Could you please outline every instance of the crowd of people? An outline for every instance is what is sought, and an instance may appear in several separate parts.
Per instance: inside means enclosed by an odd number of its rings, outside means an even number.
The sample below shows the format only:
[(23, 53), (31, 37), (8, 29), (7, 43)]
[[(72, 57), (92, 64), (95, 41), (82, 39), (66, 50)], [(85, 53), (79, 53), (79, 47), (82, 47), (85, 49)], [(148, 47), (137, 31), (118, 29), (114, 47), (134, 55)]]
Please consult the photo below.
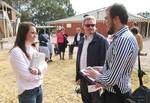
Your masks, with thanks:
[[(64, 60), (65, 50), (67, 48), (67, 44), (70, 42), (67, 40), (68, 35), (65, 32), (64, 27), (60, 26), (59, 26), (56, 31), (56, 32), (55, 36), (56, 34), (55, 40), (56, 38), (55, 42), (52, 42), (54, 38), (54, 36), (52, 39), (52, 30), (51, 30), (47, 28), (45, 29), (41, 28), (38, 33), (39, 48), (38, 48), (40, 52), (44, 53), (46, 56), (45, 60), (48, 62), (48, 63), (53, 61), (52, 58), (53, 50), (56, 55), (59, 54), (60, 58), (60, 60)], [(54, 43), (54, 48), (53, 46)]]
[[(72, 53), (74, 47), (78, 47), (76, 62), (76, 81), (77, 85), (80, 85), (81, 92), (81, 96), (83, 103), (123, 103), (126, 98), (130, 96), (131, 92), (131, 74), (139, 51), (141, 52), (143, 48), (143, 44), (142, 37), (139, 33), (139, 28), (134, 26), (130, 29), (127, 25), (128, 19), (128, 14), (126, 8), (121, 4), (113, 4), (106, 9), (106, 14), (105, 19), (109, 36), (107, 38), (102, 35), (96, 31), (96, 18), (90, 15), (87, 15), (83, 18), (82, 27), (76, 27), (76, 32), (72, 46)], [(47, 29), (40, 29), (38, 33), (36, 29), (35, 25), (30, 22), (22, 22), (19, 26), (17, 36), (13, 47), (10, 51), (10, 58), (11, 64), (13, 69), (16, 74), (17, 85), (19, 94), (18, 95), (19, 103), (42, 103), (42, 81), (44, 73), (47, 67), (47, 63), (52, 62), (53, 46), (52, 42), (51, 31)], [(60, 60), (65, 60), (65, 50), (67, 46), (69, 41), (67, 39), (68, 36), (65, 32), (64, 27), (58, 27), (56, 34), (56, 43), (54, 49), (55, 54), (59, 54)], [(32, 61), (34, 53), (42, 53), (45, 55), (45, 59), (40, 66), (36, 66), (34, 67), (30, 65)], [(89, 89), (91, 84), (96, 88), (103, 87), (103, 93), (100, 94), (101, 89), (97, 89), (91, 93)], [(37, 50), (33, 44), (35, 39), (37, 35), (38, 34), (39, 45), (39, 47)], [(87, 76), (95, 80), (94, 83), (89, 81)], [(96, 71), (91, 70), (93, 69), (87, 69), (94, 67)], [(84, 70), (84, 74), (80, 72)], [(120, 93), (120, 95), (117, 94)]]

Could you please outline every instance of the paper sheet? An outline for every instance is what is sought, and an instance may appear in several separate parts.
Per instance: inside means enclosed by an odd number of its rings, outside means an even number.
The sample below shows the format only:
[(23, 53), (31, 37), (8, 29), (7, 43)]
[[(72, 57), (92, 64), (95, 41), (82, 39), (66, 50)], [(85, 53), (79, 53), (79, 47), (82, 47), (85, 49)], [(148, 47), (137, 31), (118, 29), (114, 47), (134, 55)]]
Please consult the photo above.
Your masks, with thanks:
[(100, 87), (96, 88), (96, 85), (88, 85), (88, 93), (95, 92), (98, 90), (102, 89), (102, 87)]
[[(81, 73), (82, 71), (83, 75), (86, 75), (85, 71), (89, 69), (92, 70), (98, 74), (100, 74), (99, 70), (100, 71), (101, 71), (103, 67), (104, 66), (96, 66), (92, 67), (88, 67), (85, 69), (81, 69)], [(95, 82), (95, 79), (91, 78), (92, 77), (87, 76), (91, 81)]]
[(31, 63), (30, 62), (30, 67), (36, 67), (37, 68), (41, 66), (39, 65), (42, 65), (45, 61), (45, 54), (44, 53), (36, 52), (38, 53), (34, 53), (32, 56)]

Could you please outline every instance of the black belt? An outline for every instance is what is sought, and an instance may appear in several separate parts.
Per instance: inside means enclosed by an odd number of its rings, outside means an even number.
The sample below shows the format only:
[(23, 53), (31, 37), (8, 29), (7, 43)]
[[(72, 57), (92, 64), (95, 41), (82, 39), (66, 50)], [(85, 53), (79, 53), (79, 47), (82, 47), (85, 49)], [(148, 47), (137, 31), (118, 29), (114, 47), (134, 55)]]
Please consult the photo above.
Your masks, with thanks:
[(27, 94), (25, 95), (32, 94), (39, 91), (41, 89), (41, 85), (38, 87), (36, 87), (32, 89), (26, 90), (21, 94)]
[(29, 90), (34, 92), (35, 91), (39, 91), (37, 90), (41, 89), (41, 84), (40, 86), (33, 89), (31, 89)]

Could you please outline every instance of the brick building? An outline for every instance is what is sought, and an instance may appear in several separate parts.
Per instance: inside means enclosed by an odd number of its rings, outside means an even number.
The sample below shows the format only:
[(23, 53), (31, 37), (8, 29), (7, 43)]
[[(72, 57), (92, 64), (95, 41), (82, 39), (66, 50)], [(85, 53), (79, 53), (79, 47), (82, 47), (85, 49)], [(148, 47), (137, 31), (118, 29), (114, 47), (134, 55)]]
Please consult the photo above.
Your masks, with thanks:
[[(97, 26), (96, 24), (97, 30), (97, 31), (104, 35), (105, 36), (107, 36), (107, 32), (105, 28), (106, 28), (105, 20), (104, 16), (105, 18), (105, 8), (100, 8), (102, 9), (99, 9), (88, 12), (78, 15), (62, 19), (54, 21), (51, 21), (47, 22), (47, 25), (56, 26), (61, 26), (65, 27), (66, 33), (70, 36), (74, 36), (75, 34), (75, 29), (78, 27), (82, 27), (83, 16), (86, 14), (91, 15), (95, 17), (97, 21)], [(140, 17), (129, 13), (129, 19), (128, 26), (131, 27), (135, 21), (137, 23), (140, 29), (140, 31), (143, 37), (150, 37), (149, 33), (150, 34), (149, 22), (150, 20), (145, 18)]]

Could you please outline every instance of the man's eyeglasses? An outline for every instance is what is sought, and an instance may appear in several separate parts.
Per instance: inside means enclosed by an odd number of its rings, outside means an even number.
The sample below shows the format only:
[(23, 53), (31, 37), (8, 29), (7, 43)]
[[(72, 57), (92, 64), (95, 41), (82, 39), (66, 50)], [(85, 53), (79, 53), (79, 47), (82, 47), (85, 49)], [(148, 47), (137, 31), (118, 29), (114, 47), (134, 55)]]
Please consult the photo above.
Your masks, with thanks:
[(87, 27), (93, 27), (97, 24), (83, 24)]

